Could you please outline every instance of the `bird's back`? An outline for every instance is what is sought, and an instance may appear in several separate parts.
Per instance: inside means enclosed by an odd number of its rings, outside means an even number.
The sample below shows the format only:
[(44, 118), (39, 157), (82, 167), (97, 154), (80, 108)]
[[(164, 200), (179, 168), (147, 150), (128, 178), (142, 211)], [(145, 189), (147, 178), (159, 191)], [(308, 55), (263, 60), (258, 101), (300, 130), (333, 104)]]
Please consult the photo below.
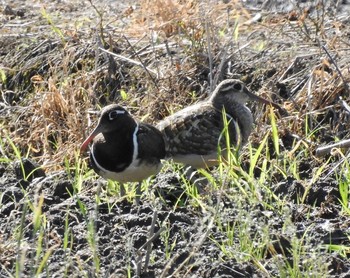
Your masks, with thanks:
[[(167, 155), (175, 160), (174, 161), (190, 165), (196, 168), (201, 168), (217, 164), (219, 144), (222, 149), (226, 148), (225, 143), (225, 136), (223, 132), (224, 124), (222, 111), (213, 107), (210, 102), (202, 102), (186, 108), (164, 119), (157, 126), (163, 134), (166, 142)], [(235, 121), (230, 115), (227, 115), (228, 129), (232, 145), (236, 144), (238, 136)]]

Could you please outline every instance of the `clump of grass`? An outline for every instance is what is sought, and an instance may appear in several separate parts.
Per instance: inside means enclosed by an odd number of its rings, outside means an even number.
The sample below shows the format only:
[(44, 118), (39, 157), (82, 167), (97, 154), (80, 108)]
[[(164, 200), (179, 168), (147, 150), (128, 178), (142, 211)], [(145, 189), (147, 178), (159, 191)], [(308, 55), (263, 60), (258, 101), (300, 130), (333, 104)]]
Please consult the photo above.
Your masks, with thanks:
[[(316, 247), (309, 242), (313, 239), (309, 234), (312, 229), (312, 225), (305, 231), (302, 237), (298, 237), (296, 228), (291, 218), (291, 211), (286, 207), (287, 201), (282, 197), (276, 196), (270, 186), (273, 181), (271, 177), (283, 169), (284, 175), (289, 176), (294, 175), (294, 167), (286, 167), (286, 165), (295, 165), (299, 158), (292, 155), (285, 155), (286, 150), (280, 150), (280, 138), (272, 109), (271, 112), (271, 127), (263, 136), (261, 143), (255, 148), (250, 144), (242, 152), (248, 151), (250, 167), (242, 168), (241, 161), (245, 154), (239, 157), (236, 149), (231, 149), (227, 131), (223, 133), (226, 138), (226, 147), (231, 150), (228, 154), (228, 158), (221, 162), (218, 169), (219, 176), (211, 176), (220, 186), (216, 188), (221, 195), (221, 200), (229, 200), (233, 207), (232, 212), (227, 208), (217, 205), (214, 219), (215, 227), (223, 234), (222, 239), (218, 240), (217, 234), (208, 237), (218, 246), (226, 260), (233, 259), (241, 263), (253, 262), (260, 271), (268, 275), (269, 271), (266, 267), (266, 261), (268, 257), (276, 264), (279, 276), (300, 277), (311, 273), (317, 277), (326, 273), (329, 266), (325, 261), (323, 254), (323, 248), (320, 244)], [(283, 218), (281, 227), (276, 230), (277, 223), (268, 219), (273, 215)], [(321, 164), (317, 171), (318, 172), (311, 184), (318, 180), (326, 164)], [(256, 206), (263, 206), (265, 214), (262, 218), (256, 211)], [(290, 247), (284, 245), (283, 241), (279, 241), (279, 237), (287, 237)], [(261, 170), (260, 175), (256, 175), (255, 171), (258, 166)], [(301, 203), (308, 193), (307, 189), (305, 195), (299, 198)], [(273, 163), (268, 163), (276, 154)], [(305, 145), (299, 144), (298, 148), (302, 149)], [(277, 245), (282, 250), (277, 252)], [(207, 171), (206, 176), (211, 174)], [(268, 144), (269, 140), (273, 144)]]
[(48, 13), (47, 12), (45, 8), (41, 8), (41, 12), (42, 16), (46, 19), (48, 23), (51, 27), (54, 34), (59, 36), (63, 43), (65, 43), (65, 39), (63, 34), (61, 30), (55, 25), (52, 18), (50, 14)]
[[(44, 199), (43, 195), (39, 195), (34, 202), (28, 199), (24, 204), (21, 213), (21, 220), (16, 232), (17, 245), (16, 272), (17, 277), (23, 275), (25, 263), (31, 262), (29, 269), (29, 271), (33, 277), (41, 274), (44, 272), (49, 276), (48, 267), (49, 259), (53, 252), (59, 245), (55, 244), (49, 247), (47, 243), (48, 238), (47, 229), (48, 230), (46, 217), (42, 210)], [(31, 215), (31, 221), (30, 225), (32, 229), (32, 238), (30, 239), (23, 236), (28, 228), (28, 215)]]
[(337, 182), (338, 180), (340, 198), (339, 201), (342, 207), (342, 210), (345, 215), (350, 215), (350, 206), (349, 199), (350, 185), (350, 181), (349, 164), (346, 158), (346, 157), (343, 156), (343, 161), (340, 167), (340, 170), (338, 175), (336, 172)]

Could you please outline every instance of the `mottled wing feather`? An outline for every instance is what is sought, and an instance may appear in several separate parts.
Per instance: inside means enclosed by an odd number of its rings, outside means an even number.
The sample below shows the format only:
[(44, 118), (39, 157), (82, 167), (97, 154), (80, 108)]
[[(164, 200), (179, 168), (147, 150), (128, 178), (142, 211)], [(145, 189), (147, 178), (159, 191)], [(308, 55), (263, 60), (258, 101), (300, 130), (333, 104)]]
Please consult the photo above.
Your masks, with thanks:
[[(167, 151), (170, 156), (178, 154), (184, 155), (191, 154), (205, 155), (210, 154), (218, 149), (218, 145), (219, 139), (222, 133), (223, 127), (222, 112), (208, 105), (203, 105), (192, 110), (182, 111), (182, 115), (175, 114), (167, 118), (162, 122), (158, 126), (163, 133), (167, 144)], [(236, 129), (233, 124), (229, 124), (231, 143), (236, 142)]]

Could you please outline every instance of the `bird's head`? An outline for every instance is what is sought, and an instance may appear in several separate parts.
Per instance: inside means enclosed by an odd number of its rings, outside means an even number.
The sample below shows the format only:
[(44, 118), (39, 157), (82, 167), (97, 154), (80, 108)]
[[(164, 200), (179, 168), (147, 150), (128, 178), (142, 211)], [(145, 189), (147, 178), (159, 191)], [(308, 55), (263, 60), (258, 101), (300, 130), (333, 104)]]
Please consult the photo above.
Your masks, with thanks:
[(271, 101), (265, 99), (253, 93), (249, 90), (247, 88), (243, 82), (239, 80), (235, 79), (226, 79), (220, 83), (213, 92), (210, 97), (210, 99), (215, 107), (221, 109), (226, 105), (230, 105), (231, 103), (235, 103), (243, 105), (248, 101), (251, 100), (257, 101), (274, 107), (285, 114), (285, 110), (275, 103)]
[(96, 127), (82, 144), (80, 150), (82, 154), (87, 148), (89, 144), (99, 133), (106, 134), (119, 131), (123, 128), (128, 127), (133, 128), (136, 124), (135, 120), (131, 116), (126, 109), (116, 104), (111, 104), (102, 109), (98, 123)]

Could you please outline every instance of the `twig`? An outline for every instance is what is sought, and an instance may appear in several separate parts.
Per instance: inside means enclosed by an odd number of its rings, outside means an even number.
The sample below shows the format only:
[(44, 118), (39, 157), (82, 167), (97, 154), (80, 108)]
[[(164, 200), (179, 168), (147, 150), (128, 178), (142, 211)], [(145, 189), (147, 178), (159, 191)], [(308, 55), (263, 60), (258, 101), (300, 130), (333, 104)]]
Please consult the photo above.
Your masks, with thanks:
[(149, 73), (151, 73), (158, 77), (157, 75), (158, 75), (154, 70), (150, 69), (139, 62), (128, 58), (124, 56), (117, 54), (103, 48), (99, 47), (99, 49), (121, 60), (123, 60), (129, 63), (139, 66), (143, 68)]
[[(151, 239), (154, 234), (154, 231), (157, 218), (157, 210), (155, 210), (153, 216), (151, 225), (149, 233), (149, 236)], [(147, 269), (148, 267), (149, 262), (150, 258), (150, 254), (152, 249), (152, 244), (148, 244), (146, 254), (145, 260), (144, 269)]]
[(314, 54), (308, 54), (302, 55), (295, 57), (295, 58), (288, 68), (286, 69), (280, 77), (277, 82), (282, 82), (282, 81), (287, 73), (289, 72), (291, 68), (295, 66), (296, 63), (300, 60), (304, 58), (312, 57), (312, 56), (316, 55), (316, 53)]
[(146, 248), (146, 253), (144, 269), (147, 269), (148, 267), (149, 262), (150, 258), (150, 254), (152, 250), (152, 242), (166, 229), (165, 227), (161, 227), (155, 234), (154, 231), (157, 218), (157, 212), (155, 209), (153, 216), (149, 234), (149, 238), (137, 251), (137, 257), (135, 265), (136, 269), (136, 277), (140, 277), (142, 268), (141, 261), (142, 263), (142, 250)]
[(316, 110), (309, 111), (303, 114), (303, 116), (308, 115), (312, 115), (326, 111), (330, 110), (328, 109), (332, 109), (336, 106), (333, 104), (332, 104)]
[[(148, 74), (156, 87), (158, 90), (158, 91), (160, 90), (156, 81), (152, 75), (151, 76), (150, 71), (144, 64), (142, 60), (135, 50), (133, 46), (125, 36), (123, 36), (126, 41), (130, 47), (131, 49), (134, 53), (138, 59), (140, 63), (140, 64)], [(158, 78), (158, 74), (155, 74), (157, 78)]]
[(207, 47), (209, 63), (209, 76), (210, 92), (212, 92), (215, 84), (213, 84), (213, 61), (211, 45), (210, 30), (209, 31), (208, 19), (209, 18), (205, 17), (205, 28), (207, 36), (206, 35), (207, 43)]
[[(95, 33), (96, 41), (96, 46), (95, 57), (94, 74), (94, 80), (93, 91), (96, 91), (96, 87), (98, 86), (97, 78), (98, 68), (98, 58), (100, 53), (99, 49), (100, 50), (104, 48), (100, 46), (101, 42), (101, 38), (96, 34)], [(103, 55), (105, 55), (104, 53)], [(96, 32), (97, 34), (97, 31)]]
[(102, 41), (103, 45), (107, 45), (106, 44), (103, 37), (103, 13), (99, 11), (97, 7), (94, 4), (92, 0), (88, 0), (88, 1), (97, 14), (100, 20), (99, 21), (98, 26), (99, 24), (99, 29), (100, 37)]
[[(138, 50), (136, 52), (133, 46), (133, 49), (134, 53), (129, 57), (132, 58), (137, 55), (140, 55), (141, 52), (145, 52), (143, 51), (147, 49), (152, 45), (150, 44), (148, 44)], [(139, 38), (139, 39), (135, 41), (134, 45), (136, 45), (144, 39), (147, 35), (145, 35)], [(122, 37), (125, 39), (125, 36)]]
[(341, 157), (343, 158), (339, 160), (328, 172), (323, 178), (323, 180), (327, 180), (329, 176), (333, 174), (337, 169), (340, 165), (342, 165), (345, 159), (347, 159), (348, 161), (349, 155), (345, 156), (347, 157)]
[(342, 106), (342, 108), (343, 106), (349, 115), (350, 113), (350, 107), (342, 98), (341, 96), (340, 98), (340, 102)]
[(227, 60), (227, 56), (229, 44), (226, 44), (226, 46), (224, 46), (222, 51), (223, 51), (221, 59), (221, 61), (218, 67), (217, 72), (214, 77), (213, 84), (213, 86), (216, 86), (222, 74), (222, 69), (224, 65)]
[[(129, 57), (133, 57), (137, 55), (134, 55), (137, 54), (141, 57), (149, 54), (155, 51), (156, 50), (166, 50), (164, 51), (168, 54), (166, 55), (171, 55), (171, 48), (175, 48), (177, 47), (176, 43), (165, 40), (165, 43), (152, 46), (152, 49), (149, 49), (151, 45), (148, 45), (144, 47), (139, 50), (134, 54)], [(189, 44), (185, 42), (182, 44), (187, 45), (185, 44), (189, 45)]]
[[(0, 35), (0, 39), (5, 38), (3, 39), (12, 38), (20, 38), (35, 37), (41, 35), (41, 34), (42, 33), (38, 32), (33, 33), (35, 32), (31, 33), (27, 33), (13, 34), (9, 33), (11, 34), (2, 34)], [(33, 53), (33, 51), (30, 52)]]
[(141, 252), (142, 248), (143, 249), (152, 243), (160, 234), (161, 233), (167, 228), (165, 227), (161, 227), (152, 237), (137, 250), (137, 252)]
[(348, 84), (345, 79), (340, 70), (336, 62), (335, 61), (335, 60), (330, 54), (325, 45), (322, 44), (321, 46), (322, 48), (325, 52), (331, 61), (343, 82), (344, 87), (347, 93), (349, 94), (349, 88)]
[[(307, 109), (309, 113), (311, 110), (311, 105), (312, 91), (312, 87), (313, 75), (311, 74), (307, 82)], [(313, 129), (313, 125), (312, 118), (310, 117), (306, 120), (309, 122), (309, 126), (312, 131)]]
[(346, 148), (346, 149), (350, 148), (350, 139), (346, 139), (333, 144), (317, 148), (316, 151), (316, 156), (321, 157), (325, 155), (330, 153), (334, 148)]
[[(188, 262), (196, 253), (197, 255), (198, 250), (203, 244), (206, 239), (207, 239), (208, 235), (212, 228), (214, 221), (212, 217), (206, 228), (206, 230), (198, 239), (194, 244), (191, 251), (188, 255), (186, 259), (184, 259), (182, 263), (173, 271), (172, 276), (173, 277), (177, 277), (176, 275)], [(179, 254), (177, 254), (172, 258), (174, 259), (170, 260), (164, 269), (160, 277), (161, 278), (165, 277), (165, 276), (171, 265), (174, 261), (178, 258)]]
[(18, 28), (22, 28), (28, 26), (37, 24), (36, 23), (36, 21), (27, 21), (29, 22), (19, 23), (7, 23), (0, 27), (2, 28), (6, 27), (7, 28), (13, 28), (11, 27)]

